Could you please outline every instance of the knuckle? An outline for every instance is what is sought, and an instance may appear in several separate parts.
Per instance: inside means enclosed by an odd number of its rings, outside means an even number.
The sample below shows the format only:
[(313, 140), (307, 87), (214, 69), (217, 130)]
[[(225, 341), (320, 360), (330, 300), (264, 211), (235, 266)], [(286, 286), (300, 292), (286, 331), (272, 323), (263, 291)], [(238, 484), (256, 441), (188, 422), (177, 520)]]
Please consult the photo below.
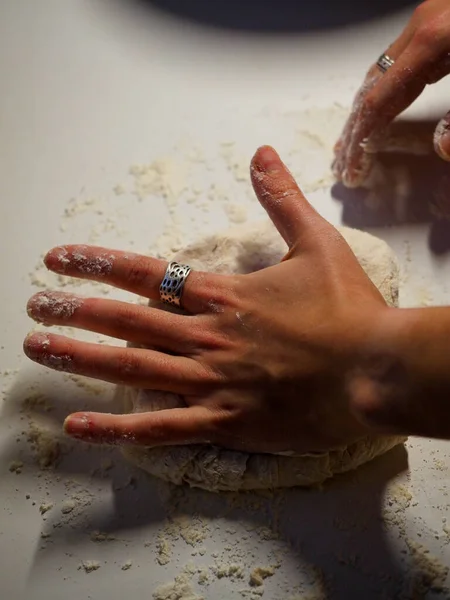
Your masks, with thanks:
[(117, 357), (115, 363), (115, 369), (121, 376), (132, 377), (137, 374), (141, 372), (142, 362), (140, 358), (136, 354), (131, 351), (124, 350)]
[(136, 257), (133, 261), (129, 267), (126, 274), (126, 278), (128, 282), (133, 285), (140, 286), (146, 283), (148, 279), (149, 275), (148, 262), (145, 257)]
[(98, 298), (86, 298), (83, 300), (83, 304), (84, 312), (88, 315), (89, 315), (93, 317), (97, 317), (99, 313), (99, 305), (101, 305), (102, 300)]
[[(241, 299), (247, 295), (248, 291), (248, 283), (243, 275), (237, 275), (229, 278), (227, 288), (223, 290), (223, 294), (224, 304), (233, 308), (238, 308), (241, 303)], [(250, 272), (253, 272), (260, 269), (251, 269)]]
[(137, 328), (137, 317), (135, 308), (131, 306), (129, 307), (125, 306), (117, 309), (114, 315), (114, 326), (116, 330), (122, 331), (126, 331), (133, 330)]
[(234, 346), (233, 337), (232, 333), (236, 325), (236, 318), (233, 311), (232, 316), (228, 315), (224, 318), (220, 319), (219, 325), (209, 331), (201, 333), (196, 346), (202, 351), (215, 351), (219, 352), (228, 350)]
[(423, 18), (426, 15), (424, 14), (428, 8), (425, 4), (425, 2), (421, 3), (414, 9), (412, 17), (412, 20), (418, 23), (422, 22)]
[(365, 96), (361, 103), (362, 112), (368, 114), (376, 112), (378, 105), (378, 101), (376, 96), (373, 91), (369, 91)]
[(445, 31), (439, 22), (431, 20), (426, 22), (416, 29), (413, 39), (415, 44), (419, 46), (424, 46), (428, 49), (435, 46), (440, 45), (441, 41), (445, 38)]
[(221, 386), (225, 383), (226, 379), (225, 375), (217, 368), (212, 365), (203, 364), (196, 374), (196, 385), (197, 389), (206, 392), (216, 389)]
[(222, 313), (224, 308), (237, 306), (239, 299), (239, 295), (240, 281), (241, 277), (233, 275), (226, 275), (228, 276), (216, 280), (212, 285), (201, 286), (196, 292), (196, 297), (203, 301), (208, 311), (214, 313)]
[(212, 331), (201, 331), (196, 334), (195, 339), (195, 344), (198, 348), (203, 349), (217, 349), (222, 347), (223, 343), (222, 336), (218, 332)]
[(154, 442), (161, 442), (165, 440), (169, 437), (172, 432), (170, 425), (160, 418), (156, 413), (153, 422), (152, 420), (151, 433), (151, 437)]

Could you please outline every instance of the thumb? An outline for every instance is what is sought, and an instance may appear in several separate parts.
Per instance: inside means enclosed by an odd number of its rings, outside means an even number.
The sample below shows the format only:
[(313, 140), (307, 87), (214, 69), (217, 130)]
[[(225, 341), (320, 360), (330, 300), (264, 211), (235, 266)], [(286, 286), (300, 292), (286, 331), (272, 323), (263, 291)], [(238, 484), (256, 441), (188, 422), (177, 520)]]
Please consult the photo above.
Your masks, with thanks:
[(211, 411), (204, 407), (195, 406), (184, 408), (163, 410), (152, 412), (127, 414), (122, 415), (88, 412), (80, 412), (69, 415), (64, 422), (64, 430), (70, 436), (87, 442), (117, 445), (129, 445), (158, 446), (203, 443), (209, 442), (212, 419)]
[(251, 162), (251, 174), (252, 184), (259, 201), (290, 248), (313, 232), (317, 233), (317, 225), (325, 222), (306, 199), (293, 177), (274, 149), (269, 146), (264, 146), (258, 149)]
[(450, 112), (448, 112), (439, 122), (435, 130), (434, 139), (434, 147), (436, 152), (442, 159), (446, 161), (450, 161)]

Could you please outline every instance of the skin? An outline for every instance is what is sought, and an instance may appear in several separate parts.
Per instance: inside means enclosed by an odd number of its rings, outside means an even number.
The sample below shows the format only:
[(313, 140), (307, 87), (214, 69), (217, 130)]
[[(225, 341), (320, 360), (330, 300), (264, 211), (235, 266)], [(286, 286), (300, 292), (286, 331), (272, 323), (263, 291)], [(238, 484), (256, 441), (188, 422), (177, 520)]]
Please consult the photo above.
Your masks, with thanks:
[[(33, 360), (48, 367), (127, 385), (177, 392), (185, 397), (186, 407), (136, 415), (116, 415), (86, 412), (70, 415), (64, 424), (67, 434), (93, 443), (160, 445), (207, 442), (241, 450), (267, 452), (325, 450), (374, 432), (450, 436), (448, 405), (450, 394), (450, 309), (405, 310), (388, 308), (340, 234), (312, 208), (272, 147), (259, 148), (252, 161), (251, 174), (255, 193), (290, 250), (280, 264), (248, 275), (226, 276), (194, 272), (188, 277), (183, 294), (184, 316), (122, 302), (47, 292), (34, 295), (28, 303), (28, 313), (35, 321), (90, 330), (141, 344), (139, 348), (116, 347), (82, 342), (55, 334), (31, 333), (24, 342), (25, 353)], [(65, 275), (97, 280), (156, 300), (167, 263), (153, 258), (88, 246), (66, 246), (51, 250), (44, 259), (48, 269)]]
[[(348, 187), (357, 187), (362, 185), (369, 175), (375, 159), (377, 148), (382, 147), (383, 133), (391, 122), (416, 100), (428, 84), (433, 84), (450, 73), (450, 5), (447, 0), (427, 0), (418, 6), (402, 33), (386, 51), (387, 56), (395, 60), (395, 64), (383, 74), (375, 64), (371, 66), (363, 83), (355, 99), (351, 113), (340, 138), (335, 147), (335, 158), (333, 169), (336, 178)], [(441, 119), (436, 128), (434, 138), (435, 151), (446, 161), (450, 161), (450, 111)]]

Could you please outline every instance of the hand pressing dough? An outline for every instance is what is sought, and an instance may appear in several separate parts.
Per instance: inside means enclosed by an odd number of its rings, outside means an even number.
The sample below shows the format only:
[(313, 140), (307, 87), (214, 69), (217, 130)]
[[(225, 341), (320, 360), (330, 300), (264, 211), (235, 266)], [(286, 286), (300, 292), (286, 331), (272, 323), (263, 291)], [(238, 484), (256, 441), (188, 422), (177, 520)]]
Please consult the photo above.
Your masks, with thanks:
[[(123, 449), (125, 457), (153, 475), (176, 484), (184, 483), (212, 491), (229, 491), (301, 486), (309, 486), (320, 483), (334, 475), (354, 469), (403, 442), (405, 437), (370, 436), (360, 440), (348, 446), (327, 452), (298, 455), (292, 454), (255, 454), (229, 450), (209, 445), (196, 445), (153, 448), (130, 446)], [(174, 259), (180, 262), (189, 264), (193, 269), (221, 273), (249, 273), (278, 263), (287, 250), (282, 238), (270, 222), (252, 226), (240, 226), (219, 235), (213, 235), (182, 250)], [(367, 274), (380, 291), (389, 305), (396, 306), (398, 302), (398, 290), (399, 278), (396, 258), (385, 242), (363, 232), (342, 227), (341, 231)], [(144, 412), (184, 406), (184, 400), (179, 396), (163, 392), (125, 388), (121, 389), (127, 412)]]

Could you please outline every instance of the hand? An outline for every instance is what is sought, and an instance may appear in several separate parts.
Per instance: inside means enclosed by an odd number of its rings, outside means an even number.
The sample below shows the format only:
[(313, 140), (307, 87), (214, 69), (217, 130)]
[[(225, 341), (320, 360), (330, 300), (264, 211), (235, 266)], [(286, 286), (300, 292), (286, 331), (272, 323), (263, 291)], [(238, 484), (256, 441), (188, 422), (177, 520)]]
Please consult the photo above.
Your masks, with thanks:
[[(349, 391), (353, 372), (381, 315), (390, 310), (341, 235), (312, 208), (273, 149), (264, 146), (255, 154), (250, 170), (256, 194), (290, 249), (281, 264), (247, 275), (225, 276), (195, 272), (188, 277), (182, 297), (186, 315), (105, 299), (81, 298), (61, 293), (41, 292), (29, 300), (28, 313), (36, 321), (91, 330), (145, 346), (138, 348), (113, 347), (82, 342), (53, 334), (31, 333), (24, 342), (25, 353), (33, 360), (48, 367), (131, 386), (168, 391), (185, 396), (186, 408), (131, 415), (77, 413), (66, 418), (66, 432), (85, 441), (153, 446), (205, 442), (243, 450), (268, 452), (321, 450), (348, 443), (368, 433), (368, 428), (358, 417)], [(153, 258), (86, 246), (68, 246), (52, 249), (44, 259), (48, 268), (58, 273), (101, 281), (158, 300), (159, 288), (167, 263)]]
[[(427, 85), (437, 82), (450, 72), (450, 3), (446, 0), (427, 0), (418, 7), (400, 37), (387, 49), (386, 54), (396, 62), (384, 75), (375, 64), (370, 69), (363, 84), (356, 97), (351, 114), (335, 149), (335, 160), (333, 168), (336, 177), (348, 187), (357, 187), (364, 183), (371, 170), (376, 150), (387, 126), (419, 96)], [(434, 142), (436, 152), (445, 160), (450, 161), (450, 111), (439, 123), (435, 131)]]

